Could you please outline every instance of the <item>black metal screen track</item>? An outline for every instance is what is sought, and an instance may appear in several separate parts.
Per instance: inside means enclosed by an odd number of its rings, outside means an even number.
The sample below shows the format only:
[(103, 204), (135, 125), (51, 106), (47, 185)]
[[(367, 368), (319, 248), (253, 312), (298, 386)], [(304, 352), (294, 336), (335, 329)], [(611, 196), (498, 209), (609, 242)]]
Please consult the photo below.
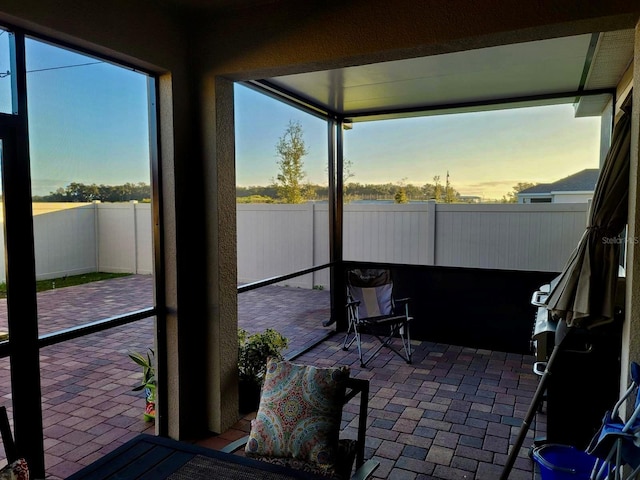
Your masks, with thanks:
[(253, 81), (241, 82), (242, 85), (246, 86), (277, 100), (312, 115), (325, 120), (332, 118), (339, 118), (339, 115), (314, 102), (292, 92), (286, 90), (266, 80), (251, 80)]
[[(126, 315), (108, 318), (73, 327), (48, 334), (43, 335), (38, 338), (38, 347), (41, 348), (53, 345), (94, 333), (96, 333), (134, 322), (157, 315), (157, 308), (149, 308), (147, 309), (142, 309)], [(9, 341), (3, 341), (0, 345), (0, 359), (9, 356)]]
[(329, 263), (314, 267), (313, 267), (288, 274), (275, 277), (243, 285), (238, 287), (237, 292), (239, 294), (284, 281), (289, 279), (294, 278), (320, 270), (334, 266), (334, 263)]

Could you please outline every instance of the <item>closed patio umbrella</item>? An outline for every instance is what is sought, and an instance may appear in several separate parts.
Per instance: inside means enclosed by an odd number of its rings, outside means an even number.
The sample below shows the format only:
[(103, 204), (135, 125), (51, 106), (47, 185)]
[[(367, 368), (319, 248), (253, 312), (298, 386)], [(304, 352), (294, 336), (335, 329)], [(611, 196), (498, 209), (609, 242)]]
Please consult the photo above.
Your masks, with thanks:
[(507, 480), (529, 428), (544, 394), (552, 366), (562, 346), (563, 341), (573, 327), (591, 328), (612, 321), (614, 317), (614, 303), (619, 267), (620, 242), (618, 237), (627, 222), (630, 157), (631, 119), (631, 93), (621, 106), (623, 112), (615, 127), (612, 142), (596, 185), (590, 211), (588, 226), (546, 299), (547, 309), (561, 319), (556, 335), (556, 343), (513, 447), (501, 474), (500, 480)]
[(563, 319), (569, 327), (575, 326), (589, 328), (612, 321), (614, 313), (614, 303), (619, 267), (620, 241), (618, 237), (627, 222), (630, 155), (631, 94), (622, 107), (623, 113), (615, 127), (612, 143), (596, 185), (588, 225), (576, 248), (570, 257), (554, 288), (550, 292), (546, 303), (548, 309), (556, 316)]

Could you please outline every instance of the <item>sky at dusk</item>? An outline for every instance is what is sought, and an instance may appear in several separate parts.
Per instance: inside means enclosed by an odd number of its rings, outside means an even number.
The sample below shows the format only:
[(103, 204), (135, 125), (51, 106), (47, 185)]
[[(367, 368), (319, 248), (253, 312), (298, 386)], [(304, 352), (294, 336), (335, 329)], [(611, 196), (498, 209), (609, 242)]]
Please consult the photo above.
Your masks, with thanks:
[[(575, 118), (572, 104), (493, 111), (354, 123), (352, 130), (345, 131), (345, 158), (351, 162), (353, 176), (349, 181), (364, 183), (410, 183), (416, 185), (431, 183), (436, 175), (443, 184), (448, 170), (452, 186), (463, 195), (476, 195), (487, 199), (500, 198), (520, 182), (552, 182), (586, 168), (598, 168), (599, 162), (600, 117)], [(262, 95), (246, 87), (236, 86), (237, 153), (237, 183), (242, 186), (264, 185), (277, 174), (275, 145), (290, 120), (300, 121), (309, 152), (305, 159), (307, 178), (313, 183), (326, 184), (327, 127), (321, 120)]]
[[(437, 175), (443, 184), (448, 171), (452, 186), (463, 195), (477, 195), (486, 199), (501, 198), (518, 182), (552, 182), (586, 168), (598, 168), (600, 119), (596, 117), (575, 119), (572, 105), (550, 106), (355, 123), (352, 130), (345, 131), (345, 158), (351, 162), (352, 181), (362, 183), (410, 183), (416, 185), (430, 184)], [(150, 182), (146, 75), (31, 39), (27, 43), (30, 145), (33, 195), (45, 195), (72, 182), (118, 185), (125, 183)], [(275, 145), (291, 120), (301, 122), (308, 153), (304, 159), (307, 181), (327, 185), (327, 126), (324, 121), (241, 85), (236, 85), (236, 159), (237, 185), (244, 186), (271, 184), (278, 173)], [(0, 34), (0, 112), (11, 113), (8, 54), (8, 34)]]
[[(32, 186), (33, 195), (46, 195), (73, 182), (90, 184), (121, 185), (125, 183), (150, 183), (147, 82), (145, 75), (32, 39), (27, 39), (26, 48), (28, 108)], [(10, 76), (0, 77), (0, 112), (11, 113)], [(0, 35), (0, 72), (9, 71), (7, 34)]]

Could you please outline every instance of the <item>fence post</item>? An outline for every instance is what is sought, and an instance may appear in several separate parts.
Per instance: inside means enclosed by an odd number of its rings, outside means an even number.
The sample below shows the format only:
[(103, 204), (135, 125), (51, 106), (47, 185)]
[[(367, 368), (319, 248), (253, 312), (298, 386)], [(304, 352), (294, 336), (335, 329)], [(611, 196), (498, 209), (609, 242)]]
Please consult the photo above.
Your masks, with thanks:
[(133, 253), (132, 251), (133, 259), (133, 273), (136, 274), (138, 273), (138, 243), (137, 220), (137, 208), (138, 200), (131, 200), (130, 202), (132, 209), (133, 245)]
[[(316, 228), (315, 215), (315, 202), (310, 202), (311, 210), (310, 208), (311, 222), (311, 261), (310, 265), (315, 267), (315, 254), (317, 246), (315, 241), (316, 237), (315, 226)], [(316, 283), (316, 272), (311, 272), (311, 288), (313, 288)]]
[(427, 240), (426, 265), (436, 265), (435, 251), (436, 243), (436, 200), (429, 200), (427, 203)]
[(99, 206), (101, 202), (100, 200), (93, 200), (94, 222), (95, 246), (95, 264), (96, 272), (101, 272), (100, 259), (100, 252), (101, 244), (99, 222)]

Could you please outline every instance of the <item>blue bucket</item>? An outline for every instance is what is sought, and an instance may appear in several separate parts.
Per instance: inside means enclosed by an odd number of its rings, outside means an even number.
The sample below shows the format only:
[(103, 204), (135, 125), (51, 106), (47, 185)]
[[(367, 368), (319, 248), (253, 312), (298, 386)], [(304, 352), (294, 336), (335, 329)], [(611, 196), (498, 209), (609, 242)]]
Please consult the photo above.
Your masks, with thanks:
[(533, 449), (533, 458), (538, 463), (542, 480), (589, 480), (592, 471), (597, 458), (587, 453), (572, 446), (555, 444), (547, 444)]

